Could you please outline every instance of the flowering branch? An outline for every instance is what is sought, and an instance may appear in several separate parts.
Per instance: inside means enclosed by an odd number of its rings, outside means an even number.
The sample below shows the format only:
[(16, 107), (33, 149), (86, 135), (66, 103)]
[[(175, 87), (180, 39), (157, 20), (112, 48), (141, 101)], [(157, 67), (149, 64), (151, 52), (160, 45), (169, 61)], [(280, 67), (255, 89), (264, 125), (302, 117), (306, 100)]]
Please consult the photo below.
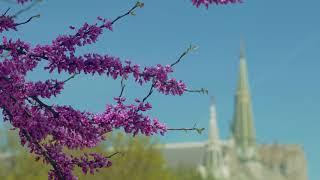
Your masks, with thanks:
[[(189, 45), (191, 46), (187, 48), (179, 57), (175, 62), (170, 65), (171, 68), (177, 64), (189, 53), (197, 49), (198, 47), (193, 45)], [(143, 99), (143, 103), (144, 102), (152, 95), (154, 87), (155, 87), (157, 83), (153, 78), (152, 83), (152, 84), (148, 93)]]
[(21, 14), (29, 10), (39, 3), (43, 1), (41, 0), (34, 0), (34, 2), (28, 6), (20, 10), (13, 15), (13, 18), (15, 18), (19, 16)]
[(32, 143), (39, 149), (41, 153), (47, 161), (51, 164), (54, 169), (55, 175), (57, 176), (58, 180), (64, 180), (66, 179), (62, 173), (62, 171), (58, 164), (57, 163), (51, 156), (37, 141), (33, 141), (31, 136), (24, 130), (22, 130), (22, 133), (30, 143)]
[(209, 6), (210, 5), (214, 4), (217, 5), (222, 5), (231, 4), (238, 3), (242, 3), (242, 0), (191, 0), (194, 6), (195, 5), (197, 7), (202, 6), (200, 5), (204, 5), (207, 9)]
[(38, 97), (34, 96), (31, 96), (32, 99), (38, 103), (40, 107), (46, 108), (48, 110), (53, 114), (54, 118), (58, 118), (59, 117), (59, 113), (57, 113), (54, 109), (53, 111), (52, 106), (50, 106), (41, 101)]
[[(19, 129), (19, 135), (23, 146), (27, 146), (30, 152), (36, 154), (37, 158), (53, 166), (48, 175), (48, 179), (69, 180), (77, 179), (73, 174), (74, 167), (80, 167), (85, 174), (89, 171), (93, 173), (100, 168), (111, 166), (110, 158), (118, 153), (107, 156), (95, 153), (88, 154), (84, 153), (79, 157), (73, 157), (64, 150), (78, 150), (95, 147), (105, 139), (104, 135), (118, 129), (123, 129), (126, 133), (134, 135), (141, 134), (149, 136), (157, 134), (163, 134), (169, 130), (195, 130), (201, 134), (204, 128), (168, 128), (156, 118), (151, 119), (146, 113), (153, 107), (147, 100), (155, 90), (165, 95), (181, 95), (186, 92), (198, 92), (194, 90), (187, 89), (186, 84), (180, 80), (170, 77), (173, 72), (173, 67), (180, 62), (190, 52), (196, 48), (191, 46), (179, 56), (177, 60), (171, 64), (142, 67), (129, 61), (122, 61), (119, 57), (94, 53), (89, 53), (78, 55), (77, 48), (96, 43), (105, 30), (112, 31), (115, 23), (126, 16), (135, 14), (135, 10), (144, 6), (142, 2), (138, 2), (125, 13), (117, 17), (112, 22), (99, 16), (96, 23), (92, 24), (85, 23), (80, 28), (70, 27), (74, 33), (70, 35), (60, 35), (49, 44), (43, 45), (38, 44), (33, 47), (27, 42), (11, 39), (4, 36), (0, 45), (0, 56), (4, 58), (0, 63), (0, 106), (3, 110), (4, 121), (9, 121), (14, 129)], [(70, 106), (62, 105), (48, 105), (42, 100), (51, 98), (60, 94), (68, 81), (74, 78), (77, 74), (81, 74), (106, 76), (115, 79), (121, 78), (121, 91), (119, 96), (114, 98), (114, 104), (107, 104), (105, 110), (100, 113), (95, 113), (77, 110)], [(71, 76), (63, 81), (51, 79), (35, 82), (27, 80), (26, 75), (37, 67), (42, 60), (47, 63), (44, 69), (50, 73), (54, 71), (67, 73)], [(123, 95), (125, 87), (124, 80), (129, 80), (130, 77), (141, 86), (151, 83), (149, 92), (142, 100), (137, 99), (129, 105)], [(24, 22), (16, 23), (15, 16), (8, 16), (9, 8), (0, 17), (0, 33), (12, 30), (18, 31), (18, 26), (26, 24), (38, 16), (33, 16)], [(191, 1), (196, 5), (215, 1), (200, 1)], [(31, 2), (31, 0), (16, 0), (20, 4)], [(235, 2), (236, 0), (224, 0), (224, 2)], [(200, 92), (206, 92), (203, 88)]]
[[(34, 141), (32, 137), (28, 134), (26, 130), (22, 129), (21, 128), (21, 132), (24, 137), (37, 148), (38, 152), (38, 153), (42, 154), (47, 161), (51, 164), (54, 169), (59, 180), (65, 180), (65, 179), (61, 172), (62, 172), (60, 168), (55, 161), (47, 151), (36, 141)], [(12, 122), (14, 119), (14, 117), (10, 111), (4, 106), (2, 106), (3, 109), (5, 113), (4, 115), (5, 115), (9, 116), (9, 120)], [(28, 118), (32, 118), (32, 117), (29, 112), (28, 112), (24, 109)], [(11, 98), (15, 100), (15, 102), (17, 102), (16, 98), (13, 97)], [(31, 146), (31, 144), (28, 145)]]

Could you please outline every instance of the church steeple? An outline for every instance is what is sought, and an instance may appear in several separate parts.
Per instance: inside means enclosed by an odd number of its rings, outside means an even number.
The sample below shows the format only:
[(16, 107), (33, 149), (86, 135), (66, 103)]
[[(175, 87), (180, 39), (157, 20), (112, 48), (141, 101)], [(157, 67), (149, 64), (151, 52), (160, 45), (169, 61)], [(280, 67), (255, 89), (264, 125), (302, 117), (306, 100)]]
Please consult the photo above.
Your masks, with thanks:
[(206, 145), (204, 155), (203, 163), (201, 167), (202, 168), (201, 173), (204, 179), (211, 178), (218, 179), (223, 175), (221, 169), (223, 165), (223, 157), (221, 147), (221, 143), (219, 137), (219, 133), (217, 124), (216, 113), (215, 103), (213, 97), (212, 98), (210, 109), (209, 134), (208, 141)]
[(214, 97), (211, 97), (210, 115), (209, 130), (209, 142), (213, 144), (217, 144), (219, 140), (219, 132), (217, 124), (217, 121), (216, 110)]
[(255, 131), (252, 112), (251, 98), (250, 95), (248, 79), (247, 70), (246, 60), (244, 54), (244, 48), (242, 44), (240, 52), (240, 66), (238, 83), (235, 98), (235, 109), (232, 129), (233, 137), (238, 148), (239, 154), (241, 158), (248, 159), (252, 158), (254, 154), (255, 138)]

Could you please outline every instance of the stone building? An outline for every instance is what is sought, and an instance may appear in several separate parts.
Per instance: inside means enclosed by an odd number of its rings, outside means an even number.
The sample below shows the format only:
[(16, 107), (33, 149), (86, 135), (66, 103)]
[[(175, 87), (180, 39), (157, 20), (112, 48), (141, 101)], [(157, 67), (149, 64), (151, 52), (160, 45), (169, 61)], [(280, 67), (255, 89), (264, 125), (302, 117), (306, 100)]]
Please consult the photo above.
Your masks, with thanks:
[(217, 123), (215, 104), (213, 101), (210, 108), (209, 135), (208, 140), (203, 142), (199, 142), (170, 144), (166, 144), (164, 152), (170, 166), (178, 166), (182, 165), (197, 168), (203, 179), (226, 180), (307, 180), (307, 173), (306, 162), (303, 149), (300, 145), (292, 144), (287, 145), (281, 144), (260, 144), (256, 143), (256, 136), (248, 81), (246, 60), (242, 49), (240, 56), (240, 65), (239, 76), (235, 98), (235, 107), (232, 125), (231, 126), (231, 135), (229, 139), (223, 141), (219, 137), (219, 129)]

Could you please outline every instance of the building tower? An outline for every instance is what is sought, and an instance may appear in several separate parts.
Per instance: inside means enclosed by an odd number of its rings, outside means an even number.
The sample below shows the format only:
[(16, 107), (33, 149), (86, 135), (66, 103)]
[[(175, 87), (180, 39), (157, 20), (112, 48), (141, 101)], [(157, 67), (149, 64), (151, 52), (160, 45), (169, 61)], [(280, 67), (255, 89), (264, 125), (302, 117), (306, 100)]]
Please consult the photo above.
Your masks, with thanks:
[(219, 132), (217, 124), (216, 114), (216, 110), (214, 100), (212, 97), (212, 102), (210, 108), (209, 134), (208, 141), (206, 145), (205, 151), (205, 155), (203, 161), (203, 172), (202, 174), (204, 178), (213, 178), (218, 179), (222, 177), (223, 175), (222, 170), (221, 172), (223, 165), (223, 158), (222, 154), (220, 141), (219, 136)]
[(246, 61), (244, 53), (244, 48), (245, 47), (241, 46), (240, 55), (240, 66), (238, 83), (235, 98), (235, 108), (232, 127), (232, 132), (236, 147), (238, 155), (241, 160), (249, 160), (255, 158), (255, 141), (256, 141), (254, 124), (253, 120), (251, 100), (248, 81), (247, 68)]
[(217, 116), (214, 97), (211, 97), (210, 115), (209, 128), (209, 144), (219, 144), (219, 131), (217, 123)]

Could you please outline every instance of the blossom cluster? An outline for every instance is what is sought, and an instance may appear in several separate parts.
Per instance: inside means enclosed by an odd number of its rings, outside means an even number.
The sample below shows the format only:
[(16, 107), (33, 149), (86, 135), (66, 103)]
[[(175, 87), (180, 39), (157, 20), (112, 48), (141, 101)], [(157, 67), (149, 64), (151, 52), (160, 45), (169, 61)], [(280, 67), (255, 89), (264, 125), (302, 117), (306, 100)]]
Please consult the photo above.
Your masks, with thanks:
[(29, 1), (33, 1), (31, 0), (17, 0), (17, 3), (22, 4), (23, 4)]
[[(14, 40), (4, 36), (0, 45), (0, 55), (3, 59), (0, 63), (0, 106), (3, 110), (4, 120), (10, 122), (14, 129), (18, 130), (22, 145), (27, 146), (29, 150), (46, 163), (50, 164), (52, 168), (48, 175), (48, 179), (76, 179), (72, 173), (75, 167), (80, 167), (84, 173), (94, 173), (97, 168), (110, 167), (111, 163), (107, 155), (97, 154), (84, 154), (79, 157), (75, 157), (65, 152), (65, 149), (76, 150), (95, 147), (104, 140), (106, 134), (116, 129), (123, 129), (126, 133), (135, 135), (142, 134), (149, 136), (159, 133), (164, 134), (167, 129), (165, 125), (159, 122), (157, 118), (152, 119), (145, 113), (152, 108), (151, 104), (144, 99), (135, 99), (134, 103), (126, 103), (126, 97), (115, 97), (114, 104), (107, 104), (105, 111), (97, 114), (78, 110), (66, 105), (48, 105), (43, 100), (59, 95), (62, 91), (66, 81), (52, 79), (34, 82), (26, 79), (27, 73), (35, 69), (41, 61), (48, 62), (44, 70), (51, 73), (57, 71), (58, 73), (65, 72), (71, 75), (78, 74), (97, 74), (115, 79), (132, 79), (140, 85), (150, 85), (161, 93), (168, 95), (182, 95), (186, 90), (186, 85), (181, 81), (169, 77), (173, 70), (171, 65), (159, 65), (148, 67), (142, 67), (127, 60), (123, 62), (120, 58), (109, 55), (102, 55), (95, 53), (90, 53), (82, 55), (76, 55), (77, 48), (95, 43), (104, 30), (111, 31), (113, 22), (98, 16), (98, 22), (91, 25), (87, 23), (77, 29), (71, 26), (70, 29), (75, 32), (71, 35), (62, 35), (53, 40), (51, 44), (32, 46), (28, 43), (21, 40)], [(9, 17), (10, 23), (2, 21), (0, 29), (4, 31), (16, 30), (14, 19)]]
[(4, 31), (8, 31), (10, 29), (16, 30), (16, 26), (12, 17), (4, 15), (0, 15), (0, 33), (2, 33)]
[[(195, 5), (197, 7), (202, 6), (200, 5), (204, 5), (208, 8), (209, 5), (213, 4), (217, 5), (221, 4), (221, 5), (233, 3), (240, 3), (243, 1), (241, 0), (191, 0), (194, 6)], [(32, 1), (30, 0), (17, 0), (18, 3), (23, 4), (29, 1)]]
[[(164, 134), (168, 128), (158, 120), (147, 115), (152, 106), (147, 100), (154, 89), (165, 95), (182, 95), (187, 89), (185, 83), (172, 77), (173, 65), (158, 65), (147, 67), (143, 67), (128, 60), (123, 61), (118, 57), (106, 54), (88, 53), (79, 55), (77, 49), (97, 42), (99, 38), (105, 31), (113, 31), (113, 24), (121, 18), (132, 13), (135, 8), (141, 7), (144, 5), (138, 2), (129, 12), (112, 21), (101, 17), (97, 17), (97, 22), (92, 24), (86, 23), (78, 28), (72, 26), (68, 27), (74, 32), (70, 35), (60, 35), (49, 44), (32, 46), (20, 39), (14, 40), (4, 36), (0, 45), (0, 56), (2, 60), (0, 64), (0, 107), (3, 111), (4, 121), (9, 121), (14, 128), (18, 130), (22, 146), (26, 147), (39, 158), (53, 167), (48, 175), (48, 179), (71, 180), (76, 179), (72, 172), (77, 167), (81, 168), (84, 173), (94, 173), (97, 169), (111, 166), (110, 156), (95, 153), (83, 155), (76, 157), (69, 154), (64, 150), (80, 150), (95, 147), (105, 139), (105, 135), (116, 129), (123, 129), (126, 133), (134, 135), (141, 134), (147, 135)], [(135, 99), (133, 103), (129, 103), (122, 95), (114, 98), (115, 103), (108, 103), (104, 111), (100, 113), (81, 111), (66, 105), (47, 104), (43, 101), (61, 94), (67, 81), (52, 79), (34, 82), (26, 79), (28, 72), (33, 71), (42, 61), (46, 63), (44, 71), (66, 73), (73, 77), (77, 74), (81, 74), (106, 76), (115, 79), (127, 80), (132, 79), (141, 86), (151, 85), (150, 93), (145, 98)], [(17, 30), (17, 26), (25, 23), (16, 23), (14, 17), (5, 14), (0, 16), (0, 34), (6, 31)], [(192, 0), (194, 6), (207, 5), (214, 3), (219, 4), (234, 3), (240, 0)], [(21, 5), (32, 0), (16, 0)]]
[(208, 6), (212, 4), (218, 5), (222, 4), (220, 5), (235, 3), (240, 3), (243, 1), (241, 0), (192, 0), (193, 6), (194, 4), (197, 8), (198, 7), (202, 5), (205, 5), (208, 9)]

